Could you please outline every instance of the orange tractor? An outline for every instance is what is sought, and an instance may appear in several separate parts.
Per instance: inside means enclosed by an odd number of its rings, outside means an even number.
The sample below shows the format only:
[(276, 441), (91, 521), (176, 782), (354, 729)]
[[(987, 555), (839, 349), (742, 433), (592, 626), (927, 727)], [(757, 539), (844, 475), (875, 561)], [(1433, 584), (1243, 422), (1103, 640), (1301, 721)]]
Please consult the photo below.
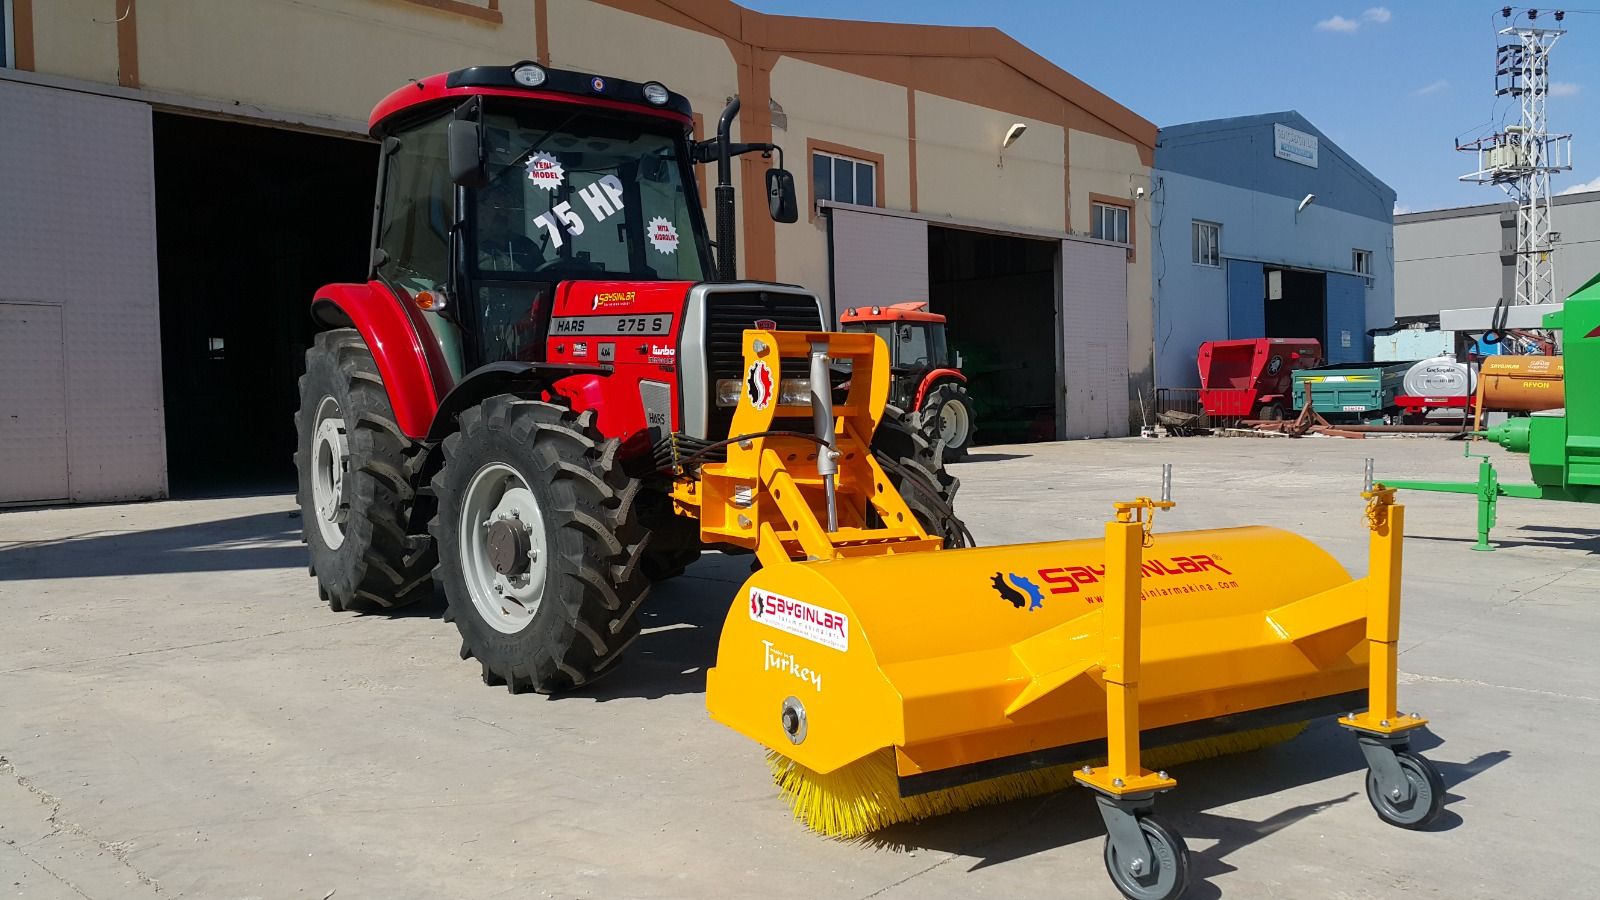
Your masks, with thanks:
[(882, 306), (847, 308), (841, 316), (841, 331), (876, 333), (889, 346), (892, 357), (890, 403), (910, 414), (917, 427), (937, 436), (944, 444), (943, 460), (947, 462), (964, 459), (976, 433), (974, 409), (961, 367), (959, 353), (950, 353), (945, 334), (946, 317), (929, 311), (927, 301), (911, 301)]

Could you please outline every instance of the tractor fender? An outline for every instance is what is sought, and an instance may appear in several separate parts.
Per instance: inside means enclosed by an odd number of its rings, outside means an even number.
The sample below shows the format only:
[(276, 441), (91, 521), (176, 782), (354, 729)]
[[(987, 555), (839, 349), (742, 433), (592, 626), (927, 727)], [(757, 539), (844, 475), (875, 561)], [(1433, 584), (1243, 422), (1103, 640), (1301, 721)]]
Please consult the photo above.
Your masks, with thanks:
[(426, 443), (434, 445), (458, 429), (457, 418), (461, 412), (476, 405), (491, 396), (507, 393), (535, 397), (548, 390), (559, 380), (573, 376), (603, 376), (611, 373), (612, 366), (546, 362), (501, 361), (484, 365), (470, 372), (453, 387), (440, 403), (426, 432)]
[[(366, 284), (332, 284), (319, 289), (312, 305), (312, 317), (321, 325), (328, 327), (354, 327), (360, 334), (373, 357), (401, 431), (411, 439), (421, 439), (428, 431), (437, 407), (440, 369), (434, 365), (405, 307), (383, 283), (374, 281)], [(435, 348), (438, 366), (443, 367), (442, 353)], [(443, 368), (441, 377), (448, 380), (448, 368)]]
[(919, 410), (927, 394), (936, 387), (938, 383), (948, 379), (964, 384), (969, 379), (960, 371), (953, 368), (937, 368), (928, 372), (921, 381), (910, 408), (912, 410)]

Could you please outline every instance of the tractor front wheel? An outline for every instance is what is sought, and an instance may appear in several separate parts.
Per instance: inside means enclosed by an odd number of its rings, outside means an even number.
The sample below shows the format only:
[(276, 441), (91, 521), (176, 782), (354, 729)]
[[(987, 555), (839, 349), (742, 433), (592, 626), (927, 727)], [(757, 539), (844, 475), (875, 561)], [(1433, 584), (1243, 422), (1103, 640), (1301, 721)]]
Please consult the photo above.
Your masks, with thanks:
[(357, 331), (346, 328), (319, 333), (306, 355), (306, 372), (301, 378), (296, 461), (303, 534), (321, 596), (336, 612), (358, 607), (396, 608), (430, 596), (434, 554), (430, 539), (406, 535), (406, 521), (415, 495), (408, 473), (417, 448), (400, 430), (371, 354)]
[(640, 484), (623, 472), (617, 457), (618, 442), (599, 435), (592, 411), (581, 415), (552, 404), (499, 394), (460, 415), (460, 430), (442, 444), (446, 463), (432, 481), (439, 507), (431, 528), (440, 551), (437, 578), (446, 591), (448, 613), (462, 636), (461, 658), (478, 658), (486, 684), (505, 684), (511, 692), (553, 693), (582, 686), (609, 672), (641, 629), (635, 614), (649, 586), (642, 565), (647, 533), (637, 523), (635, 504)]
[(945, 381), (927, 393), (918, 412), (919, 424), (926, 423), (943, 443), (943, 462), (953, 462), (965, 459), (975, 434), (975, 417), (970, 394), (964, 386), (953, 381)]

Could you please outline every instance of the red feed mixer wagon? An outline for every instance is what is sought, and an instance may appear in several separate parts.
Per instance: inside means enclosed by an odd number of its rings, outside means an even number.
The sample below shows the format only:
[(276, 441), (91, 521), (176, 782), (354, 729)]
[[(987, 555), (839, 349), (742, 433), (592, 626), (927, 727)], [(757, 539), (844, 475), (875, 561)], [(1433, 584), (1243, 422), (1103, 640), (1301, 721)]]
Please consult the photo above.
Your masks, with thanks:
[(1293, 404), (1291, 393), (1293, 385), (1292, 370), (1318, 367), (1324, 360), (1319, 340), (1308, 338), (1254, 338), (1204, 342), (1199, 348), (1198, 363), (1201, 386), (1199, 393), (1202, 406), (1211, 419), (1282, 419)]

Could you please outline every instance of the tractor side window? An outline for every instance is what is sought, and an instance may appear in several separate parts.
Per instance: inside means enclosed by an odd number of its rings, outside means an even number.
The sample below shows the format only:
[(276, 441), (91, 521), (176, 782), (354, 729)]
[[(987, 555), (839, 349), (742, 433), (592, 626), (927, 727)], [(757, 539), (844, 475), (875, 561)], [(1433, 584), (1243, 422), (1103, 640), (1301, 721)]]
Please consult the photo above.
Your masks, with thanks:
[(453, 187), (449, 180), (445, 136), (448, 115), (399, 135), (400, 147), (387, 162), (378, 245), (388, 257), (378, 270), (381, 275), (409, 291), (437, 290), (446, 284), (448, 270), (449, 224), (453, 219)]
[(909, 367), (916, 366), (927, 366), (929, 362), (929, 349), (926, 326), (902, 323), (899, 327), (900, 334), (899, 349), (896, 355), (900, 365)]

